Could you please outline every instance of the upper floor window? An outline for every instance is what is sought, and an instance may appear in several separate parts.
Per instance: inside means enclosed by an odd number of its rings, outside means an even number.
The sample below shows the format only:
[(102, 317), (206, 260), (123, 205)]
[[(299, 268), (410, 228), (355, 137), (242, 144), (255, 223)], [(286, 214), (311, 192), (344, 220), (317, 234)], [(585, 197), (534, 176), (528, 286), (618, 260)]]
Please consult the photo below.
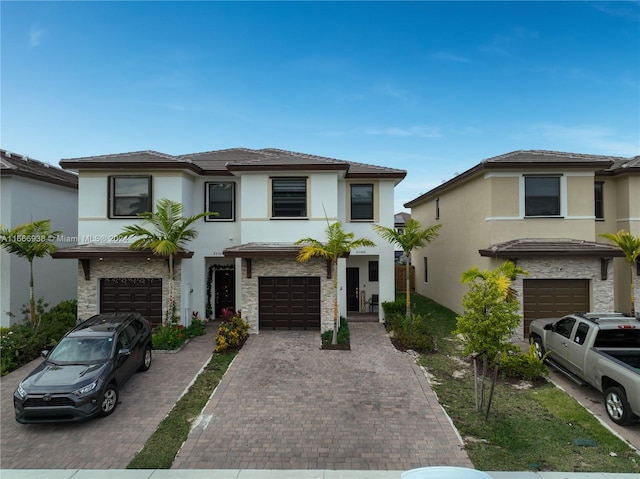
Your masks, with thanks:
[(373, 188), (373, 184), (351, 184), (351, 220), (368, 220), (372, 221), (374, 219)]
[(436, 218), (434, 219), (439, 220), (440, 218), (440, 198), (436, 198), (435, 202), (436, 208)]
[(303, 217), (307, 217), (307, 177), (287, 177), (285, 178), (272, 178), (272, 217), (290, 218)]
[(560, 176), (525, 176), (525, 216), (560, 216)]
[(235, 200), (235, 183), (231, 182), (211, 182), (205, 184), (206, 191), (205, 192), (206, 197), (205, 204), (206, 211), (217, 213), (217, 215), (206, 216), (205, 221), (235, 221), (235, 210), (234, 206)]
[(603, 192), (604, 182), (595, 182), (594, 186), (595, 208), (595, 215), (596, 219), (604, 219), (604, 197)]
[(151, 176), (109, 176), (109, 217), (136, 217), (138, 213), (148, 212), (152, 211), (151, 198), (152, 200), (151, 188), (152, 184), (151, 180)]

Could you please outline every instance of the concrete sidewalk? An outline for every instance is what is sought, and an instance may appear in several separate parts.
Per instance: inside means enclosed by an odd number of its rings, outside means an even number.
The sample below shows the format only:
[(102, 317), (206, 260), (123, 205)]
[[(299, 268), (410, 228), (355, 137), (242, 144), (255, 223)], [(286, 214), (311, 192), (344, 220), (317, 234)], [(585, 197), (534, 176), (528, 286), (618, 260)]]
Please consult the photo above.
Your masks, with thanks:
[[(72, 469), (56, 470), (0, 470), (0, 478), (5, 479), (400, 479), (402, 471), (341, 470), (262, 470), (240, 469), (184, 470), (77, 470)], [(639, 479), (637, 474), (594, 473), (532, 472), (517, 472), (502, 471), (498, 472), (486, 472), (494, 479)]]

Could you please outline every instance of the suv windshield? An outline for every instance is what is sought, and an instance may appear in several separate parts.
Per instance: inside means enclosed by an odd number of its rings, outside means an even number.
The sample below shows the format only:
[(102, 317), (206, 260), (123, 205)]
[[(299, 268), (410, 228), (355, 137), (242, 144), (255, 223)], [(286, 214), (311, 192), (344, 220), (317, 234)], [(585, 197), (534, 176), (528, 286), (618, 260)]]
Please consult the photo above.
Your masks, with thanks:
[(93, 338), (85, 337), (67, 337), (62, 339), (51, 353), (47, 359), (50, 361), (58, 363), (82, 363), (101, 362), (106, 361), (110, 357), (113, 341), (112, 337)]

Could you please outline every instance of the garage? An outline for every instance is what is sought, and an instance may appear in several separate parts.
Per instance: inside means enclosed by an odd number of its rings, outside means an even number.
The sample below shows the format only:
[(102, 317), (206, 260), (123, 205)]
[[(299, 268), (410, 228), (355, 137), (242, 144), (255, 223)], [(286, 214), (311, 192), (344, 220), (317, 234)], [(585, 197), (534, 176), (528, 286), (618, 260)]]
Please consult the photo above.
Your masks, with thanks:
[(136, 311), (145, 317), (154, 324), (160, 324), (162, 320), (162, 278), (102, 278), (100, 281), (100, 312)]
[(320, 330), (321, 318), (320, 277), (259, 277), (259, 330)]
[(529, 325), (535, 318), (558, 317), (581, 311), (590, 311), (590, 299), (589, 280), (583, 279), (523, 279), (523, 309), (525, 334), (529, 335)]

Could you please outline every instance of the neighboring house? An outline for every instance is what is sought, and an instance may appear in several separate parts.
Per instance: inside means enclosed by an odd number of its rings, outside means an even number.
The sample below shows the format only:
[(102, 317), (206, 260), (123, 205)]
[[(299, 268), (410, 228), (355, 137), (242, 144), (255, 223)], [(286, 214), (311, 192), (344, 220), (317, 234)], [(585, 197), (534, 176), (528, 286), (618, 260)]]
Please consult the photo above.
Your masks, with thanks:
[(389, 227), (393, 225), (394, 188), (406, 175), (406, 171), (275, 149), (257, 150), (239, 148), (178, 156), (149, 151), (61, 160), (61, 167), (78, 172), (80, 204), (78, 230), (83, 243), (56, 253), (56, 258), (78, 258), (78, 316), (85, 318), (97, 312), (134, 309), (160, 323), (167, 299), (167, 261), (145, 252), (129, 250), (126, 244), (114, 243), (113, 239), (124, 227), (137, 221), (135, 213), (153, 210), (158, 199), (166, 198), (183, 204), (185, 217), (205, 211), (220, 213), (197, 222), (199, 236), (187, 245), (176, 263), (176, 295), (182, 323), (188, 324), (193, 313), (198, 311), (201, 316), (219, 317), (223, 308), (239, 309), (254, 330), (288, 328), (331, 329), (333, 316), (332, 279), (333, 272), (325, 260), (315, 258), (307, 263), (298, 263), (296, 257), (300, 247), (293, 243), (306, 236), (324, 241), (327, 222), (342, 221), (345, 231), (374, 240), (378, 246), (353, 251), (338, 263), (339, 313), (344, 316), (351, 312), (364, 311), (371, 294), (378, 294), (382, 301), (394, 301), (394, 275), (393, 246), (377, 237), (371, 228), (374, 223)]
[[(0, 150), (0, 226), (10, 229), (35, 220), (51, 219), (51, 231), (61, 230), (64, 234), (55, 244), (60, 247), (68, 245), (67, 240), (74, 240), (77, 235), (78, 179), (75, 174), (36, 160), (4, 150)], [(29, 264), (27, 259), (9, 253), (3, 248), (0, 253), (0, 326), (8, 326), (13, 322), (23, 319), (20, 310), (29, 302)], [(77, 292), (77, 269), (75, 260), (55, 261), (51, 257), (35, 258), (34, 264), (35, 297), (44, 299), (51, 307), (63, 300), (75, 299)], [(7, 313), (15, 315), (13, 321)]]
[[(408, 212), (401, 212), (394, 215), (394, 227), (398, 233), (402, 233), (406, 222), (411, 216)], [(397, 245), (394, 245), (395, 249), (395, 262), (400, 264), (404, 264), (406, 260), (404, 253), (401, 247)]]
[[(412, 255), (416, 270), (416, 291), (461, 314), (461, 298), (469, 288), (460, 282), (461, 273), (470, 268), (492, 269), (510, 259), (529, 272), (529, 276), (519, 277), (512, 283), (520, 300), (524, 322), (518, 333), (522, 336), (528, 335), (529, 322), (538, 317), (550, 317), (578, 311), (629, 311), (630, 290), (627, 263), (620, 251), (599, 234), (623, 229), (640, 236), (640, 157), (626, 158), (545, 151), (517, 151), (488, 159), (406, 204), (414, 218), (424, 224), (441, 223), (442, 227), (436, 240)], [(635, 280), (635, 295), (640, 298), (640, 280)], [(640, 275), (640, 265), (633, 274)]]

